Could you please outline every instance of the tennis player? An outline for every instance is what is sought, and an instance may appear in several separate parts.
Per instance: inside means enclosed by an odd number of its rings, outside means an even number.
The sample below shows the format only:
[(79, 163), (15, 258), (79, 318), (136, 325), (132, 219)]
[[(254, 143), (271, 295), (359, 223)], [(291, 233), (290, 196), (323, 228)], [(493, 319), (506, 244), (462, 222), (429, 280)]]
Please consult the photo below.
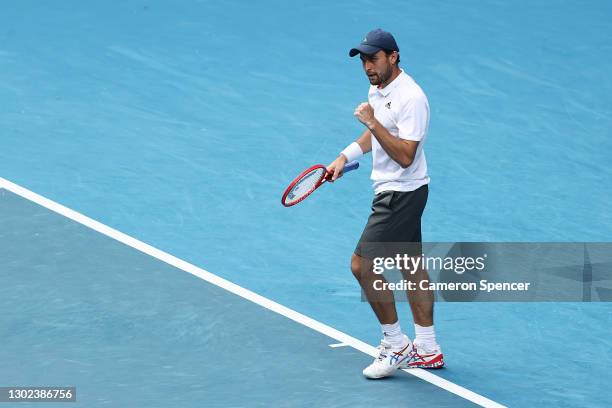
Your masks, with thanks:
[[(367, 128), (356, 141), (347, 146), (326, 169), (333, 174), (332, 182), (339, 178), (346, 163), (358, 159), (366, 153), (372, 151), (373, 167), (371, 175), (375, 194), (372, 205), (372, 211), (351, 259), (351, 269), (380, 323), (383, 336), (379, 349), (379, 355), (363, 372), (365, 377), (374, 379), (390, 376), (399, 368), (413, 367), (428, 368), (439, 368), (444, 365), (443, 354), (436, 340), (433, 321), (433, 294), (429, 291), (410, 291), (408, 298), (414, 321), (416, 336), (413, 343), (403, 331), (398, 320), (393, 291), (376, 289), (374, 283), (385, 277), (373, 273), (372, 260), (376, 255), (373, 243), (416, 243), (419, 250), (412, 255), (421, 255), (421, 217), (427, 201), (429, 179), (423, 146), (427, 136), (429, 121), (429, 107), (427, 98), (420, 86), (399, 67), (400, 58), (398, 46), (393, 36), (388, 32), (377, 29), (369, 32), (360, 44), (349, 52), (350, 58), (359, 55), (370, 84), (368, 101), (357, 106), (353, 115)], [(409, 277), (416, 281), (429, 279), (425, 269), (419, 269)]]

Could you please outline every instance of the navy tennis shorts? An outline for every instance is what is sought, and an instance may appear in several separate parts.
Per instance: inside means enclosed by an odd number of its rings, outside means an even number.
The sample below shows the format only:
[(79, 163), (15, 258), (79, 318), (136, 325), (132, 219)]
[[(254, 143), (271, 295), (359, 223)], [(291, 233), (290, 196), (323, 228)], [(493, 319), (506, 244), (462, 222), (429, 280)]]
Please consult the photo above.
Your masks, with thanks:
[[(426, 184), (413, 191), (406, 192), (390, 191), (385, 191), (375, 195), (372, 205), (372, 210), (364, 230), (355, 249), (355, 254), (371, 260), (377, 257), (384, 257), (395, 256), (398, 246), (401, 245), (403, 252), (408, 252), (412, 255), (421, 255), (421, 219), (428, 197), (428, 185)], [(407, 246), (406, 243), (413, 243)]]

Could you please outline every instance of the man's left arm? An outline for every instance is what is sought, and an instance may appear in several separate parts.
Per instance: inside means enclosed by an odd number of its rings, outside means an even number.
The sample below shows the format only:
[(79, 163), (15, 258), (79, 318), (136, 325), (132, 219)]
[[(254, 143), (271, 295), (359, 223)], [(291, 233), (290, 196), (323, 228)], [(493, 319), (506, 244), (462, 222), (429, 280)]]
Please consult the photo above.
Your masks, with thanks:
[(413, 163), (417, 148), (427, 128), (428, 116), (427, 108), (424, 101), (417, 99), (404, 109), (401, 113), (398, 121), (399, 137), (394, 137), (374, 116), (374, 111), (372, 107), (369, 103), (362, 103), (356, 109), (354, 114), (371, 132), (389, 156), (403, 168), (409, 167)]

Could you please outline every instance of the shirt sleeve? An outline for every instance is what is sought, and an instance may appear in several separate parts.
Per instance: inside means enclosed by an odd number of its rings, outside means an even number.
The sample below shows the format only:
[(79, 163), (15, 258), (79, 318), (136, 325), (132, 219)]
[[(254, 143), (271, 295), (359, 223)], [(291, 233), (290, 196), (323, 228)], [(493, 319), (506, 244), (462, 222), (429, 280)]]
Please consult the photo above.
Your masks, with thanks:
[(426, 98), (423, 96), (418, 96), (405, 104), (399, 115), (397, 126), (399, 133), (399, 138), (407, 140), (417, 141), (421, 141), (427, 132), (429, 120), (429, 109)]

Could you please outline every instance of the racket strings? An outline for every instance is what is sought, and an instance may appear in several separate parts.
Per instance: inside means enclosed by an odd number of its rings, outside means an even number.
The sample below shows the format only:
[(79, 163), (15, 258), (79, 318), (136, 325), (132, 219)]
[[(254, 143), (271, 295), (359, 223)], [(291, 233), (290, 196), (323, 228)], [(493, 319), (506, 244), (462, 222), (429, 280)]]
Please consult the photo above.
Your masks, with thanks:
[(286, 200), (286, 204), (291, 204), (301, 199), (313, 191), (326, 172), (325, 168), (317, 168), (307, 173), (301, 178), (297, 182), (287, 195)]

